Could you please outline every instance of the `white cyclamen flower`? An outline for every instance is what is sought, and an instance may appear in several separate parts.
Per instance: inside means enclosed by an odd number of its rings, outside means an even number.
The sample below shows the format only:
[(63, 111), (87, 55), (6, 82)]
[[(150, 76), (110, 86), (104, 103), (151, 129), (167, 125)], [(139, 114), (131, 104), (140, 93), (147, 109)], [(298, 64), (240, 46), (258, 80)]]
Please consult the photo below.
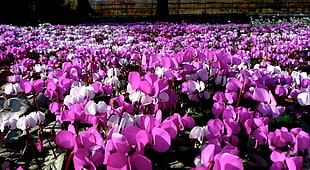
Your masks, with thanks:
[(20, 117), (16, 123), (16, 126), (18, 129), (25, 130), (29, 128), (35, 127), (36, 126), (36, 122), (31, 116), (27, 115), (28, 116), (24, 116)]
[(30, 116), (35, 120), (37, 125), (42, 124), (40, 123), (44, 122), (45, 118), (45, 114), (43, 112), (39, 111), (35, 111), (33, 112), (32, 112), (28, 115)]
[(305, 92), (298, 94), (297, 98), (298, 102), (301, 106), (306, 106), (310, 105), (310, 92)]

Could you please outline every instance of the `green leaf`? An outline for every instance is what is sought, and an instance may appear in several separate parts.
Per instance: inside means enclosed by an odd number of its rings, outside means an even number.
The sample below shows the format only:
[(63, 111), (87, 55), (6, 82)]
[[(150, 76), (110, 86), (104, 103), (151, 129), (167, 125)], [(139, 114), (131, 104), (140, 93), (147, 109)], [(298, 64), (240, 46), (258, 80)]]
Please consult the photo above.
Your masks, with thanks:
[(270, 122), (271, 123), (294, 123), (295, 117), (293, 115), (287, 114), (289, 115), (285, 115), (275, 119), (271, 119)]
[(22, 137), (23, 131), (22, 131), (18, 129), (12, 129), (14, 130), (10, 130), (4, 138), (3, 144), (5, 148), (8, 145), (10, 145), (16, 142)]
[(42, 169), (45, 170), (61, 170), (62, 168), (65, 157), (65, 153), (58, 154), (56, 160), (55, 158), (51, 149), (50, 149), (47, 155), (44, 159), (44, 163)]
[(11, 152), (13, 151), (5, 148), (0, 148), (0, 157), (3, 158), (8, 158), (17, 153), (13, 152)]
[(56, 122), (57, 121), (53, 121), (51, 122), (47, 125), (47, 126), (43, 128), (44, 132), (49, 133), (51, 133), (52, 130), (54, 130), (56, 134), (57, 132), (62, 130), (61, 124)]
[(46, 148), (47, 148), (51, 149), (52, 147), (52, 149), (57, 147), (56, 146), (56, 145), (54, 141), (50, 139), (44, 138), (43, 141), (43, 147)]
[(176, 51), (180, 48), (182, 47), (180, 45), (176, 45), (173, 49), (173, 51)]

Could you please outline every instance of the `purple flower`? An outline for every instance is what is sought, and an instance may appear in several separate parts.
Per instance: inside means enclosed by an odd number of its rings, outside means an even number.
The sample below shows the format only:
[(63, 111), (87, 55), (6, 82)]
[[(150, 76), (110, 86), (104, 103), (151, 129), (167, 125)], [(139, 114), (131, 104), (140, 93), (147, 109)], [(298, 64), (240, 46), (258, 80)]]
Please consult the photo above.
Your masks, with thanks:
[(276, 150), (278, 148), (282, 148), (288, 145), (291, 146), (293, 146), (295, 139), (293, 135), (289, 132), (288, 132), (287, 128), (283, 127), (281, 129), (277, 129), (273, 132), (270, 132), (268, 135), (268, 140), (269, 148), (272, 150)]
[(242, 170), (244, 169), (243, 165), (242, 160), (241, 158), (233, 154), (227, 153), (221, 153), (219, 154), (218, 154), (214, 157), (215, 161), (213, 168), (216, 169), (223, 169), (238, 170)]
[(213, 169), (227, 169), (244, 170), (243, 166), (242, 159), (236, 155), (238, 152), (235, 147), (228, 147), (220, 148), (220, 146), (216, 144), (211, 143), (206, 146), (202, 149), (201, 154), (197, 159), (196, 165), (197, 167), (192, 169), (195, 170), (199, 169), (198, 170), (202, 169), (206, 170)]
[(40, 93), (40, 91), (41, 93), (44, 87), (44, 81), (43, 79), (33, 80), (35, 81), (30, 81), (23, 79), (19, 81), (21, 89), (26, 93), (34, 92), (36, 94)]
[(271, 165), (270, 170), (279, 170), (283, 169), (298, 170), (302, 169), (303, 162), (303, 158), (300, 156), (291, 157), (287, 155), (286, 156), (283, 152), (276, 150), (275, 150), (271, 153), (270, 158), (274, 163)]
[(307, 133), (301, 130), (303, 129), (299, 128), (293, 128), (289, 131), (293, 134), (295, 138), (295, 142), (293, 150), (294, 153), (298, 153), (298, 149), (299, 150), (303, 152), (310, 147), (310, 135)]
[(262, 88), (254, 88), (253, 93), (253, 97), (252, 95), (253, 100), (257, 100), (256, 101), (269, 103), (270, 101), (270, 93), (268, 93), (268, 91), (266, 89)]

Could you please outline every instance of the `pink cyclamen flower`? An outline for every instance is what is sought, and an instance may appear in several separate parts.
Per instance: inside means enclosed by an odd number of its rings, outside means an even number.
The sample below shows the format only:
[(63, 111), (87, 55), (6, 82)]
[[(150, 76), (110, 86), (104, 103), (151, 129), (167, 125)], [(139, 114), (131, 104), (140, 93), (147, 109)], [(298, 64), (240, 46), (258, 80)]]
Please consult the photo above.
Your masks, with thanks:
[(266, 89), (262, 88), (254, 88), (253, 95), (252, 97), (254, 101), (255, 100), (260, 102), (264, 102), (269, 103), (270, 101), (270, 95)]
[(288, 155), (280, 151), (276, 150), (275, 150), (271, 153), (270, 158), (274, 163), (271, 165), (270, 170), (278, 170), (285, 169), (294, 170), (298, 170), (302, 169), (303, 162), (303, 158), (300, 156), (291, 157)]
[(44, 85), (44, 80), (42, 79), (35, 80), (33, 81), (29, 81), (25, 79), (23, 79), (19, 81), (20, 85), (20, 86), (23, 90), (25, 93), (29, 93), (32, 92), (36, 94), (39, 94), (43, 90), (45, 83)]

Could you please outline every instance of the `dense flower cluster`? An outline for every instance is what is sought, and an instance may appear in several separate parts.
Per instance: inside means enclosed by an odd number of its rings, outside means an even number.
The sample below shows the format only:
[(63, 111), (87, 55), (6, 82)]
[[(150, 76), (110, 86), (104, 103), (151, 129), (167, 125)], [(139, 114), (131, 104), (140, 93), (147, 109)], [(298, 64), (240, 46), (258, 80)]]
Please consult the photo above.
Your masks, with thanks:
[[(27, 132), (30, 140), (29, 132), (33, 127), (39, 126), (37, 138), (37, 150), (43, 152), (45, 147), (42, 143), (45, 135), (43, 123), (48, 124), (56, 120), (55, 124), (60, 124), (62, 129), (50, 134), (57, 147), (68, 153), (63, 168), (68, 170), (71, 161), (75, 169), (95, 169), (101, 167), (108, 169), (151, 169), (156, 166), (148, 156), (149, 152), (168, 153), (171, 147), (185, 131), (189, 132), (187, 137), (197, 141), (197, 145), (189, 146), (198, 148), (192, 169), (242, 169), (253, 166), (274, 169), (301, 169), (306, 159), (310, 159), (310, 136), (308, 131), (299, 124), (299, 127), (279, 127), (271, 123), (289, 115), (298, 120), (309, 114), (310, 96), (310, 76), (306, 69), (310, 64), (310, 26), (300, 23), (285, 23), (256, 27), (246, 24), (242, 25), (232, 24), (227, 25), (155, 23), (136, 23), (123, 25), (111, 24), (85, 25), (71, 26), (43, 24), (37, 27), (19, 27), (0, 24), (0, 60), (9, 71), (4, 89), (6, 99), (17, 96), (30, 106), (23, 114), (10, 111), (2, 116), (0, 123), (1, 133), (8, 133), (16, 128)], [(263, 153), (269, 156), (262, 165), (254, 164), (246, 157), (251, 152)], [(47, 107), (40, 103), (43, 95), (47, 101)], [(38, 168), (42, 167), (34, 154)], [(17, 163), (11, 167), (18, 168)]]

